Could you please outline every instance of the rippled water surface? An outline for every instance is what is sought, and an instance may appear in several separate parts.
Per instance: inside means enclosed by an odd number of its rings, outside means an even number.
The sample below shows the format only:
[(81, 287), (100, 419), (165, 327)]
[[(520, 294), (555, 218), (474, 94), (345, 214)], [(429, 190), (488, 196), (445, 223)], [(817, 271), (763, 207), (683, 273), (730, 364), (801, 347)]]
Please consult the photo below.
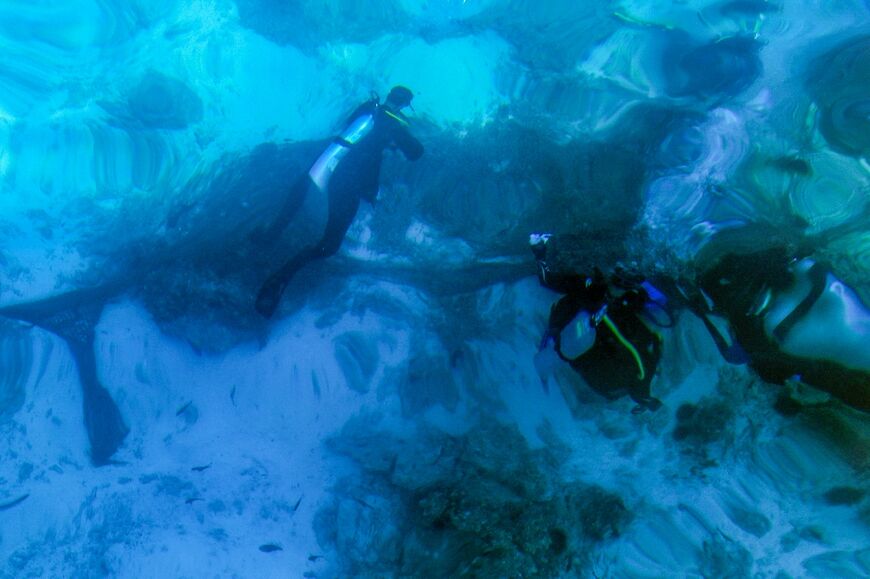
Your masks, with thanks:
[[(812, 387), (768, 384), (749, 368), (725, 362), (699, 317), (686, 310), (662, 333), (664, 354), (651, 387), (664, 408), (634, 416), (629, 400), (605, 401), (565, 367), (544, 390), (533, 361), (555, 294), (539, 286), (527, 235), (544, 231), (575, 236), (579, 261), (596, 265), (615, 260), (677, 279), (730, 253), (784, 244), (825, 264), (855, 303), (870, 304), (870, 7), (865, 1), (779, 1), (360, 0), (77, 0), (37, 2), (0, 1), (0, 473), (0, 576), (7, 577), (448, 577), (865, 577), (870, 574), (870, 426), (867, 415)], [(337, 256), (306, 268), (289, 286), (275, 318), (266, 322), (252, 306), (263, 279), (324, 229), (327, 199), (310, 194), (278, 244), (268, 249), (251, 241), (356, 105), (398, 83), (415, 91), (410, 127), (427, 151), (416, 164), (386, 152), (378, 203), (362, 207)], [(842, 314), (859, 326), (867, 306)], [(862, 366), (859, 333), (853, 367)]]

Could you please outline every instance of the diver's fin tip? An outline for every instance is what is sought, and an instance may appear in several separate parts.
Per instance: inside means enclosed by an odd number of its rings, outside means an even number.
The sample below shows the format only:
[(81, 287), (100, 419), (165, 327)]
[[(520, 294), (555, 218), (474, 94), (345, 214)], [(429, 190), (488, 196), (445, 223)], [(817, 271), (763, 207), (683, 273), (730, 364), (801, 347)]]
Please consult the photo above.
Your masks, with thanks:
[(279, 304), (282, 292), (282, 288), (278, 285), (267, 283), (263, 285), (258, 294), (255, 304), (255, 309), (260, 315), (266, 319), (272, 318)]

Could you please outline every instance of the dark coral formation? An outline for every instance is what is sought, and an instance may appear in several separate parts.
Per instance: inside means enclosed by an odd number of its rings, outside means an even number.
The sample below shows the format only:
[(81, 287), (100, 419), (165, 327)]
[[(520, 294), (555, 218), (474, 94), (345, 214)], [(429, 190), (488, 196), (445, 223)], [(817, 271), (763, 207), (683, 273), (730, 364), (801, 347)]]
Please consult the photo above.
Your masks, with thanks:
[(127, 103), (129, 116), (141, 123), (145, 128), (168, 129), (183, 129), (202, 120), (204, 106), (198, 95), (182, 81), (154, 71), (149, 71), (129, 94)]
[(319, 513), (317, 527), (320, 541), (337, 549), (341, 574), (392, 576), (554, 577), (567, 573), (580, 573), (589, 563), (586, 555), (591, 545), (618, 536), (631, 517), (621, 497), (596, 485), (560, 481), (558, 449), (531, 450), (517, 429), (488, 421), (457, 437), (429, 429), (401, 438), (379, 429), (376, 422), (362, 417), (351, 422), (330, 445), (333, 450), (354, 460), (364, 476), (349, 479), (339, 487), (334, 503)]
[(678, 424), (673, 433), (673, 439), (690, 444), (709, 444), (718, 440), (724, 435), (727, 426), (733, 415), (733, 411), (724, 401), (704, 403), (697, 405), (687, 403), (679, 407), (676, 414)]
[(677, 442), (682, 453), (691, 459), (695, 466), (691, 469), (694, 474), (700, 474), (699, 470), (718, 465), (719, 451), (729, 446), (734, 434), (733, 427), (735, 412), (726, 399), (714, 398), (701, 399), (697, 404), (685, 403), (676, 410), (677, 423), (672, 432), (673, 439)]

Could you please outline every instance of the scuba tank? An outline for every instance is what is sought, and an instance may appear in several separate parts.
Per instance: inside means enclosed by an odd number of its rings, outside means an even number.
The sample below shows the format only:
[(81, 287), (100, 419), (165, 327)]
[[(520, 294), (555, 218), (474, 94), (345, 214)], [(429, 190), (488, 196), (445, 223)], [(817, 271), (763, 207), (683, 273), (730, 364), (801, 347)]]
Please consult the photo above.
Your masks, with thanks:
[(372, 112), (360, 115), (351, 122), (344, 130), (326, 149), (312, 166), (309, 172), (310, 178), (323, 193), (327, 191), (329, 182), (336, 168), (340, 162), (354, 146), (369, 134), (374, 127), (375, 121), (374, 115), (380, 105), (375, 97), (374, 101), (375, 105)]
[(561, 353), (566, 359), (573, 360), (579, 357), (588, 351), (594, 344), (596, 337), (596, 328), (593, 326), (592, 317), (589, 312), (585, 310), (581, 310), (562, 330), (559, 335), (559, 349)]

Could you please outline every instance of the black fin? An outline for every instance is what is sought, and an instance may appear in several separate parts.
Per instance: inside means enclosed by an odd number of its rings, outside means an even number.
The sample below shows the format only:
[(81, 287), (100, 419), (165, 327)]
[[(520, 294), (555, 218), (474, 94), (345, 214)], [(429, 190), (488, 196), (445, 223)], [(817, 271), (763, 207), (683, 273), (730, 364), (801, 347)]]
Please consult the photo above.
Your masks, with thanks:
[(91, 448), (90, 452), (92, 463), (97, 466), (108, 464), (112, 456), (123, 442), (129, 431), (123, 420), (120, 411), (109, 393), (99, 381), (94, 350), (95, 327), (101, 317), (105, 303), (119, 292), (119, 286), (112, 284), (104, 286), (73, 291), (35, 302), (11, 306), (0, 309), (0, 316), (29, 322), (58, 336), (66, 342), (76, 364), (82, 388), (84, 421)]
[(284, 283), (276, 277), (272, 277), (264, 283), (259, 292), (255, 303), (255, 307), (258, 313), (267, 319), (271, 318), (278, 306), (284, 289)]

